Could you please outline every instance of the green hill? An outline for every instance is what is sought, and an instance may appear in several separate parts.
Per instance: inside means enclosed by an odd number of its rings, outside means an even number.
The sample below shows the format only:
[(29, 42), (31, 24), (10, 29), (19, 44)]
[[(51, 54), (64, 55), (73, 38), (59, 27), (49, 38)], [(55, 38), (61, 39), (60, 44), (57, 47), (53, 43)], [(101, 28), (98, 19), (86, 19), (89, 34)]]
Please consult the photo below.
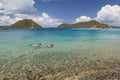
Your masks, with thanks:
[(23, 19), (25, 20), (21, 20), (9, 26), (9, 28), (41, 28), (43, 26), (41, 26), (32, 20), (28, 19)]
[(109, 28), (111, 27), (106, 24), (102, 24), (96, 21), (97, 20), (91, 20), (93, 21), (81, 22), (73, 24), (68, 24), (64, 23), (58, 26), (60, 28)]

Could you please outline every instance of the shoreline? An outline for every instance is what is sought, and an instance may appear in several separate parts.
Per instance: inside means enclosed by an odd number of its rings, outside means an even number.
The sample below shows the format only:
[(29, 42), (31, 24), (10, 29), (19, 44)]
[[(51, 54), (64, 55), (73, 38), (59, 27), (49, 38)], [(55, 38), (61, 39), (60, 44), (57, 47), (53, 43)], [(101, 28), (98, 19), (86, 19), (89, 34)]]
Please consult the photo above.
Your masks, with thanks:
[[(22, 80), (105, 80), (103, 79), (108, 80), (119, 80), (120, 78), (120, 60), (110, 59), (111, 60), (107, 60), (101, 61), (103, 60), (97, 60), (93, 62), (90, 62), (86, 64), (87, 66), (84, 65), (83, 67), (74, 67), (66, 69), (61, 69), (63, 68), (56, 70), (58, 69), (54, 70), (52, 70), (49, 68), (45, 68), (48, 70), (49, 70), (48, 72), (40, 71), (42, 70), (34, 65), (30, 65), (26, 67), (19, 66), (19, 69), (17, 70), (13, 68), (12, 70), (12, 68), (9, 70), (0, 71), (0, 79), (3, 80), (19, 80), (17, 79)], [(51, 73), (50, 71), (51, 70)]]
[(116, 60), (105, 61), (101, 61), (97, 60), (99, 61), (95, 62), (95, 65), (90, 65), (84, 68), (80, 68), (68, 71), (65, 71), (51, 76), (47, 76), (46, 80), (119, 80), (120, 78), (120, 61)]

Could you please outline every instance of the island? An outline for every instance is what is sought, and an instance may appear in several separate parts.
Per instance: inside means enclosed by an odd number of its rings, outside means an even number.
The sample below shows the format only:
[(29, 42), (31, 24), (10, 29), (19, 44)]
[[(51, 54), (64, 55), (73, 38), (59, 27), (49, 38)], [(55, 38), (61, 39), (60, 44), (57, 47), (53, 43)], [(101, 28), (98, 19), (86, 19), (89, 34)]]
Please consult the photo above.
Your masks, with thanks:
[[(92, 21), (80, 22), (72, 24), (62, 23), (64, 24), (57, 25), (59, 26), (55, 28), (120, 28), (120, 27), (112, 26), (107, 25), (109, 24), (104, 24), (99, 22), (95, 20), (90, 20)], [(12, 28), (41, 28), (43, 27), (34, 21), (30, 19), (22, 19), (24, 20), (20, 20), (15, 23), (12, 24), (7, 26), (3, 25), (0, 26), (0, 28), (5, 28), (3, 29)]]
[(5, 26), (0, 26), (0, 28), (6, 28), (4, 29), (9, 28), (41, 28), (43, 27), (32, 20), (30, 19), (24, 19), (19, 21), (18, 21), (15, 23), (11, 25)]
[(43, 27), (32, 20), (28, 19), (24, 19), (22, 20), (21, 20), (9, 26), (9, 28), (40, 28)]
[(110, 26), (106, 24), (103, 24), (95, 20), (90, 20), (92, 21), (82, 22), (71, 24), (64, 23), (59, 25), (58, 28), (110, 28)]

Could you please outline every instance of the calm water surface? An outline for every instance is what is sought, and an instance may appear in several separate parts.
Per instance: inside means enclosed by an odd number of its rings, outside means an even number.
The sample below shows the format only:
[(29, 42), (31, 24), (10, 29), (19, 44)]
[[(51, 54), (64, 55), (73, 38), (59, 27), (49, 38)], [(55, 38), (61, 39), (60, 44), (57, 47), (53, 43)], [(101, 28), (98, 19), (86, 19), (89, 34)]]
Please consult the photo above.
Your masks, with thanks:
[[(63, 69), (67, 67), (74, 67), (77, 65), (82, 65), (87, 62), (83, 59), (90, 60), (94, 60), (98, 59), (102, 60), (109, 59), (119, 59), (120, 55), (120, 29), (87, 29), (81, 28), (75, 29), (77, 28), (63, 29), (58, 29), (52, 28), (54, 29), (8, 29), (6, 30), (0, 29), (0, 69), (1, 67), (1, 70), (3, 65), (7, 65), (8, 69), (10, 67), (17, 68), (22, 65), (23, 66), (35, 65), (44, 70), (47, 67), (54, 69), (62, 68)], [(52, 48), (48, 48), (45, 46), (49, 44), (54, 44), (54, 47)], [(39, 45), (37, 44), (42, 44), (41, 47), (37, 48), (30, 45)]]

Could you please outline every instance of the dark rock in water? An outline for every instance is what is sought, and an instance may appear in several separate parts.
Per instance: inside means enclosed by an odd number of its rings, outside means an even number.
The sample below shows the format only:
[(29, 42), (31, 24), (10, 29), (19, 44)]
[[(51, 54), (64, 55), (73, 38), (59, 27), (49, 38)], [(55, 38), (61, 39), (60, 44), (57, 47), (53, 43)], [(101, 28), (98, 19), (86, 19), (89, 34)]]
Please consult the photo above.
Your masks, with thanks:
[(48, 80), (46, 78), (42, 78), (41, 80)]
[(8, 78), (4, 78), (1, 80), (10, 80)]
[(94, 73), (90, 75), (89, 74), (89, 78), (87, 75), (84, 79), (81, 80), (88, 80), (86, 79), (93, 80), (119, 80), (120, 78), (120, 73), (119, 73), (116, 71), (111, 71), (107, 70), (109, 71), (105, 70), (107, 71), (100, 71), (102, 72), (99, 71), (98, 73)]

